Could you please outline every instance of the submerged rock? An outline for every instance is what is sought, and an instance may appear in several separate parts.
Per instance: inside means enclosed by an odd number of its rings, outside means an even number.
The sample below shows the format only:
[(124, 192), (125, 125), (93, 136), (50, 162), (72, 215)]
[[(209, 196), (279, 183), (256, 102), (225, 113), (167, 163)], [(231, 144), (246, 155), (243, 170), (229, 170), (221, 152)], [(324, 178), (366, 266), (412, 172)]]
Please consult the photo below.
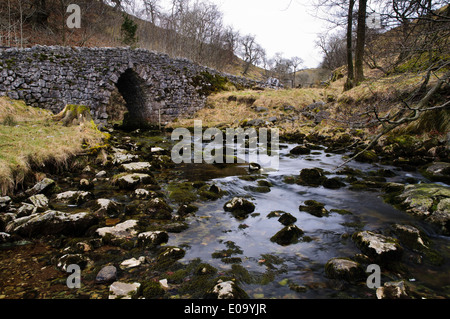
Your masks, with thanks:
[(280, 223), (286, 226), (288, 226), (293, 224), (298, 220), (294, 216), (288, 213), (284, 213), (278, 220)]
[(95, 279), (96, 283), (110, 283), (116, 280), (117, 276), (117, 268), (114, 266), (105, 266), (100, 270)]
[(424, 243), (428, 241), (426, 238), (422, 238), (423, 235), (421, 233), (418, 229), (412, 226), (408, 225), (395, 224), (393, 227), (394, 231), (402, 243), (408, 247), (414, 249), (421, 250), (428, 249), (428, 246)]
[(132, 284), (121, 282), (114, 282), (110, 287), (109, 292), (110, 290), (110, 294), (108, 298), (109, 299), (130, 299), (137, 294), (139, 289), (141, 285), (140, 283), (132, 283)]
[(227, 300), (232, 299), (248, 299), (248, 295), (239, 287), (237, 285), (234, 281), (224, 281), (219, 279), (217, 283), (209, 293), (207, 293), (207, 299), (223, 299)]
[(82, 270), (86, 268), (92, 261), (87, 257), (81, 254), (66, 254), (59, 258), (56, 267), (62, 271), (65, 272), (67, 271), (67, 267), (71, 265), (75, 265), (79, 266)]
[(354, 282), (362, 280), (366, 277), (366, 275), (363, 269), (360, 264), (356, 262), (349, 259), (341, 258), (333, 258), (326, 263), (325, 268), (325, 272), (327, 276), (332, 279), (340, 279), (345, 280), (350, 282)]
[(298, 241), (298, 240), (304, 233), (301, 229), (294, 225), (291, 225), (284, 228), (275, 234), (270, 240), (280, 245), (285, 246), (299, 242)]
[(307, 155), (311, 153), (311, 150), (307, 147), (303, 145), (301, 145), (294, 147), (290, 152), (290, 154), (295, 155)]
[(399, 281), (397, 282), (387, 282), (381, 287), (376, 290), (376, 295), (378, 299), (404, 299), (409, 298), (407, 293), (406, 286), (404, 281)]
[(313, 200), (304, 201), (306, 206), (300, 205), (299, 208), (300, 211), (304, 211), (312, 215), (320, 218), (329, 216), (329, 212), (325, 209), (325, 205), (319, 202)]
[(383, 263), (388, 263), (394, 261), (398, 261), (402, 258), (403, 249), (395, 238), (389, 237), (369, 231), (361, 231), (353, 234), (352, 239), (361, 250), (365, 254), (374, 259), (378, 262)]
[(323, 185), (325, 188), (332, 189), (338, 189), (347, 185), (340, 180), (341, 179), (334, 177), (336, 178), (326, 179), (323, 181)]
[(243, 219), (247, 217), (249, 214), (253, 213), (255, 209), (255, 205), (251, 202), (241, 197), (234, 197), (233, 199), (228, 202), (224, 205), (224, 210), (233, 214), (233, 216), (239, 219)]

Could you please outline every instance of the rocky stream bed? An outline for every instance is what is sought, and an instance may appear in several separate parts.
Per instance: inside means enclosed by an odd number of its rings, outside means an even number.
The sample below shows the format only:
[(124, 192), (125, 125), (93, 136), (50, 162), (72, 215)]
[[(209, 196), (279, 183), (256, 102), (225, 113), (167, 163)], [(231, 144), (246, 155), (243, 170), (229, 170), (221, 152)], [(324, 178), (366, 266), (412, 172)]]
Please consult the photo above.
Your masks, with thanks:
[[(170, 157), (170, 135), (144, 131), (126, 132), (110, 129), (112, 137), (107, 148), (78, 156), (66, 169), (44, 168), (45, 178), (13, 196), (0, 197), (0, 298), (183, 298), (450, 298), (450, 167), (447, 141), (437, 139), (418, 144), (400, 139), (392, 141), (382, 150), (366, 152), (355, 161), (336, 169), (353, 151), (347, 147), (355, 144), (354, 137), (345, 134), (331, 140), (319, 136), (289, 135), (282, 139), (279, 169), (247, 164), (174, 164)], [(367, 287), (367, 265), (380, 265), (382, 287), (374, 290)], [(81, 266), (81, 289), (71, 289), (67, 287), (68, 265)]]

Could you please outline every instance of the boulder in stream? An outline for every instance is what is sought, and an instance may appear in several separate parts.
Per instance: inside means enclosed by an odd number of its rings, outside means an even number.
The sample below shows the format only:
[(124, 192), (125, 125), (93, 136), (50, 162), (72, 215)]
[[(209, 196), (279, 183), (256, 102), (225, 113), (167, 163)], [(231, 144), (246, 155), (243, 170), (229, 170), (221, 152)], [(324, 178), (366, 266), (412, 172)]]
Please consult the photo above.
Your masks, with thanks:
[(304, 234), (303, 230), (294, 225), (291, 225), (284, 228), (278, 232), (270, 239), (271, 241), (283, 246), (287, 246), (288, 245), (297, 243), (299, 238)]
[(304, 169), (300, 172), (300, 176), (297, 182), (298, 184), (306, 186), (318, 187), (318, 186), (322, 185), (326, 178), (323, 174), (321, 169), (315, 168), (311, 168), (313, 169)]
[(325, 272), (328, 278), (345, 280), (349, 282), (356, 282), (362, 280), (366, 277), (364, 270), (360, 264), (356, 262), (349, 259), (343, 258), (333, 258), (326, 263), (325, 268)]
[(89, 228), (97, 223), (97, 218), (92, 214), (84, 212), (75, 214), (66, 213), (50, 210), (43, 213), (38, 213), (17, 219), (6, 226), (7, 232), (15, 233), (25, 238), (29, 238), (37, 236), (54, 235), (79, 236), (83, 235)]
[(365, 255), (366, 254), (377, 262), (385, 264), (395, 261), (399, 261), (402, 257), (403, 249), (400, 245), (397, 239), (379, 234), (369, 231), (360, 231), (362, 232), (357, 232), (352, 235), (352, 239)]
[(224, 206), (224, 210), (233, 214), (233, 216), (239, 219), (245, 219), (249, 214), (253, 213), (255, 209), (255, 205), (251, 202), (244, 198), (240, 197), (234, 197), (233, 199), (227, 202)]
[(325, 209), (325, 205), (322, 203), (318, 202), (314, 200), (309, 200), (304, 202), (305, 205), (300, 205), (299, 208), (300, 211), (304, 211), (312, 215), (320, 218), (329, 216), (329, 212)]
[(249, 299), (248, 295), (239, 287), (237, 285), (235, 281), (224, 281), (219, 279), (213, 289), (207, 293), (207, 299), (222, 299), (226, 300), (233, 299)]
[(397, 200), (402, 208), (408, 213), (420, 218), (422, 218), (436, 226), (437, 230), (443, 235), (450, 236), (450, 188), (439, 184), (419, 184), (406, 186), (404, 192), (399, 195)]

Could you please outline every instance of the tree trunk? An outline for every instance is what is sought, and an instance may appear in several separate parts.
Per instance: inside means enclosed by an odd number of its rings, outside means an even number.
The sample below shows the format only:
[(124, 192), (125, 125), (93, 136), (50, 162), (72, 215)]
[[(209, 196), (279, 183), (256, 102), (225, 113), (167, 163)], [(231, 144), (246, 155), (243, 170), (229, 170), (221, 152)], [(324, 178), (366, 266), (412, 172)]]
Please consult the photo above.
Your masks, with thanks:
[(347, 31), (346, 35), (347, 45), (346, 50), (347, 48), (347, 66), (348, 70), (347, 81), (345, 85), (344, 90), (348, 90), (352, 88), (354, 83), (354, 76), (353, 53), (353, 39), (352, 35), (353, 19), (353, 11), (356, 0), (350, 0), (349, 3), (348, 13), (347, 20)]
[(357, 85), (361, 83), (364, 79), (363, 62), (365, 46), (366, 26), (366, 20), (367, 0), (359, 0), (358, 20), (357, 33), (357, 38), (355, 52), (355, 84)]

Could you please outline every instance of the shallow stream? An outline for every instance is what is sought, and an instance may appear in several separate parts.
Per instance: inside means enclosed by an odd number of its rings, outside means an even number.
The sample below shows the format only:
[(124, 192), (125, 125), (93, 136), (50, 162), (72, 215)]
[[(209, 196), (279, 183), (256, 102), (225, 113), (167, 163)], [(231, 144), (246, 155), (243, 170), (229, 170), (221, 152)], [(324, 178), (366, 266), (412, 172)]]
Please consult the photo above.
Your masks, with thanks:
[[(327, 153), (323, 150), (314, 151), (311, 155), (293, 156), (288, 152), (297, 145), (284, 144), (280, 151), (279, 168), (263, 167), (261, 171), (247, 175), (248, 164), (229, 166), (225, 169), (211, 165), (185, 165), (174, 168), (181, 171), (179, 178), (188, 181), (205, 180), (218, 186), (229, 194), (216, 201), (193, 203), (201, 208), (194, 216), (188, 218), (189, 229), (179, 234), (171, 234), (169, 245), (185, 247), (187, 253), (182, 262), (198, 258), (220, 269), (226, 270), (232, 267), (226, 260), (215, 258), (213, 253), (228, 250), (229, 263), (241, 264), (252, 276), (263, 278), (256, 284), (250, 280), (242, 287), (251, 298), (294, 298), (373, 297), (375, 292), (364, 285), (343, 287), (325, 277), (324, 264), (333, 257), (349, 258), (360, 252), (351, 239), (351, 235), (358, 230), (383, 231), (395, 223), (415, 225), (425, 230), (433, 239), (436, 249), (446, 257), (446, 264), (437, 271), (428, 265), (411, 262), (407, 264), (411, 273), (409, 283), (439, 292), (443, 289), (448, 291), (450, 284), (450, 267), (449, 262), (450, 242), (449, 238), (436, 236), (426, 224), (384, 202), (380, 191), (350, 190), (348, 186), (335, 190), (287, 183), (285, 177), (297, 176), (301, 170), (307, 168), (320, 168), (329, 173), (328, 177), (346, 177), (336, 174), (336, 168), (344, 162), (343, 155)], [(268, 214), (274, 211), (285, 211), (298, 219), (294, 224), (304, 231), (304, 236), (297, 244), (282, 246), (270, 241), (271, 237), (284, 227), (277, 218), (269, 218)], [(225, 203), (236, 196), (249, 198), (256, 206), (256, 211), (244, 220), (238, 220), (223, 209)], [(395, 172), (396, 177), (386, 178), (390, 182), (404, 182), (407, 177), (426, 182), (425, 178), (417, 173), (409, 173), (387, 166), (351, 162), (345, 166), (365, 172), (386, 169)], [(326, 217), (320, 218), (298, 210), (306, 200), (315, 200), (324, 204), (327, 210), (338, 209), (348, 210), (353, 214), (343, 215), (335, 212)], [(258, 180), (266, 180), (272, 185), (268, 194), (255, 191)], [(399, 279), (394, 277), (383, 280)]]

